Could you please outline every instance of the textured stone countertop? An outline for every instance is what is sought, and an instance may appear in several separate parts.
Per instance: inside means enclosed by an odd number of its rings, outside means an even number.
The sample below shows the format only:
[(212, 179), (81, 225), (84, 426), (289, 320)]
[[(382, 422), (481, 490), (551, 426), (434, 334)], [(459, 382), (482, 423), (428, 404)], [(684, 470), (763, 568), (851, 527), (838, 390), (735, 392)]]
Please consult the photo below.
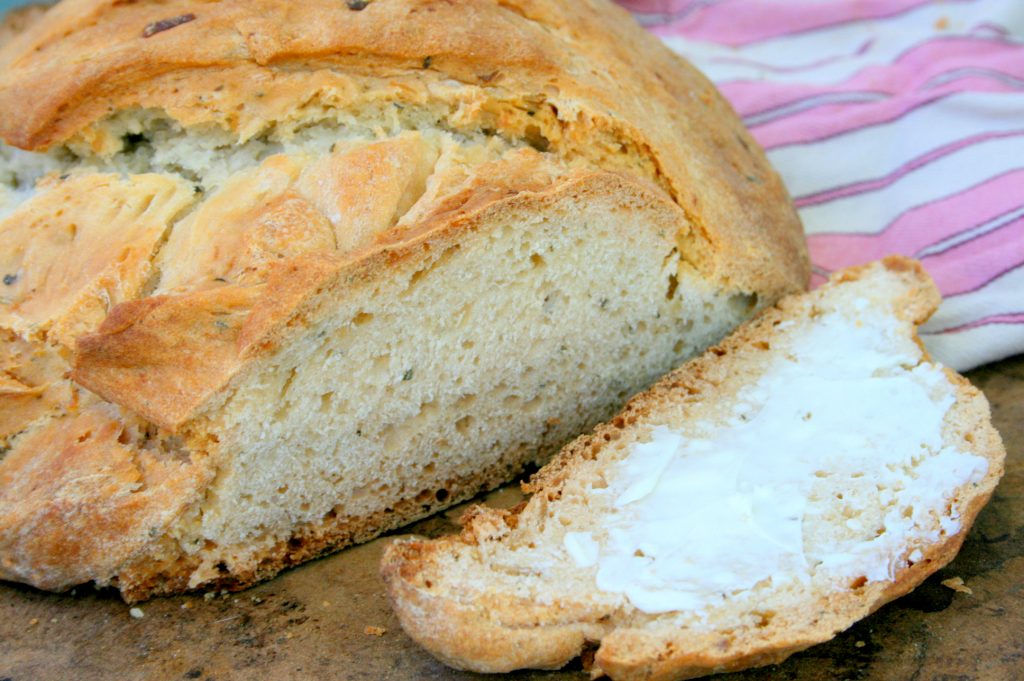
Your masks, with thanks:
[[(144, 617), (136, 619), (115, 595), (85, 589), (59, 596), (0, 582), (0, 681), (51, 679), (365, 679), (379, 681), (498, 679), (513, 681), (582, 681), (588, 678), (576, 662), (560, 672), (527, 672), (495, 678), (451, 671), (417, 648), (401, 631), (383, 595), (376, 568), (386, 538), (302, 566), (248, 591), (205, 599), (202, 595), (159, 599), (140, 605)], [(968, 377), (986, 392), (1008, 452), (1006, 474), (991, 503), (984, 509), (957, 559), (909, 595), (889, 605), (829, 643), (812, 648), (775, 667), (719, 677), (723, 681), (786, 679), (806, 681), (881, 679), (928, 681), (1024, 679), (1024, 360), (1022, 356), (973, 371)], [(453, 531), (459, 508), (416, 524), (411, 531), (430, 535)], [(519, 493), (507, 489), (490, 496), (489, 503), (513, 504)], [(959, 576), (973, 593), (956, 592), (940, 582)]]

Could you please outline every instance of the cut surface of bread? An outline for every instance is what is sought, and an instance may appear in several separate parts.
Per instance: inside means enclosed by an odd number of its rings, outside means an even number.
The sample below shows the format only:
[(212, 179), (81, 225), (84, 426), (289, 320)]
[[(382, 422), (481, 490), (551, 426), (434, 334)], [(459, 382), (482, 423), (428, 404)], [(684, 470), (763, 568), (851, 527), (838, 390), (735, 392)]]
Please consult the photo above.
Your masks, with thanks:
[(462, 535), (430, 541), (403, 538), (388, 546), (381, 568), (398, 617), (411, 637), (451, 666), (487, 672), (560, 667), (591, 645), (598, 645), (594, 665), (614, 679), (681, 679), (777, 662), (842, 630), (913, 587), (952, 559), (1002, 474), (1005, 454), (983, 395), (957, 374), (928, 360), (914, 332), (938, 304), (937, 290), (917, 263), (896, 257), (839, 273), (815, 292), (788, 297), (702, 356), (687, 363), (632, 400), (620, 415), (569, 445), (531, 480), (529, 502), (509, 512), (478, 508), (468, 513)]
[(800, 225), (778, 177), (730, 109), (706, 81), (607, 2), (376, 0), (356, 10), (336, 0), (187, 2), (66, 0), (24, 26), (0, 55), (0, 349), (0, 577), (58, 591), (87, 581), (116, 586), (127, 600), (197, 588), (240, 588), (342, 545), (364, 540), (507, 481), (619, 407), (623, 400), (808, 279), (808, 263)]

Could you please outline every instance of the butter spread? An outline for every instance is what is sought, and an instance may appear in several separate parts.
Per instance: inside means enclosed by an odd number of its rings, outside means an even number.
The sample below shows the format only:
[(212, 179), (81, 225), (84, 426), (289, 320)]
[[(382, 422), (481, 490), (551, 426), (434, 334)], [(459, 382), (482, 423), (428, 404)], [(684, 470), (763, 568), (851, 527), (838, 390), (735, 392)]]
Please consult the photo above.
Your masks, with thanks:
[(660, 425), (608, 473), (608, 487), (593, 492), (609, 496), (609, 508), (592, 531), (573, 531), (565, 534), (564, 548), (579, 568), (595, 568), (598, 589), (624, 594), (635, 607), (649, 614), (681, 610), (702, 613), (725, 597), (745, 593), (760, 584), (783, 585), (812, 580), (866, 577), (870, 581), (892, 579), (895, 569), (922, 555), (917, 546), (960, 531), (959, 518), (946, 507), (955, 488), (981, 480), (987, 471), (987, 460), (942, 444), (942, 423), (955, 398), (954, 388), (939, 366), (921, 362), (920, 349), (901, 331), (896, 320), (873, 318), (869, 326), (834, 313), (817, 319), (814, 328), (794, 338), (757, 383), (741, 390), (725, 418), (697, 420), (684, 433)]

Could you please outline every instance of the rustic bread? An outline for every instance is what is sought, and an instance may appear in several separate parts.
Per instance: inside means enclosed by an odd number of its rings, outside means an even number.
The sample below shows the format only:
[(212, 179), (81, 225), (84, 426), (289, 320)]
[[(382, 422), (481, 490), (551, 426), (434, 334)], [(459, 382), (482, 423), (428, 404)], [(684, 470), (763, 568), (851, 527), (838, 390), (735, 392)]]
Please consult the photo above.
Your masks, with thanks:
[(804, 287), (809, 268), (800, 227), (781, 183), (750, 136), (710, 84), (607, 2), (376, 0), (372, 2), (236, 0), (222, 2), (67, 0), (47, 12), (0, 53), (0, 241), (0, 451), (0, 576), (55, 590), (88, 581), (116, 585), (127, 600), (201, 587), (238, 588), (338, 546), (365, 539), (499, 484), (617, 409), (625, 398), (783, 294)]
[(449, 665), (488, 673), (526, 667), (557, 668), (597, 643), (595, 670), (617, 679), (680, 679), (778, 662), (795, 652), (827, 639), (913, 587), (952, 559), (1002, 473), (1005, 453), (982, 394), (956, 373), (931, 362), (918, 343), (914, 327), (929, 316), (938, 302), (937, 290), (916, 262), (894, 258), (840, 273), (816, 292), (788, 297), (699, 358), (689, 362), (631, 401), (620, 415), (565, 448), (527, 487), (534, 496), (512, 512), (481, 508), (469, 512), (462, 534), (433, 541), (403, 539), (388, 546), (381, 567), (398, 617), (410, 636)]

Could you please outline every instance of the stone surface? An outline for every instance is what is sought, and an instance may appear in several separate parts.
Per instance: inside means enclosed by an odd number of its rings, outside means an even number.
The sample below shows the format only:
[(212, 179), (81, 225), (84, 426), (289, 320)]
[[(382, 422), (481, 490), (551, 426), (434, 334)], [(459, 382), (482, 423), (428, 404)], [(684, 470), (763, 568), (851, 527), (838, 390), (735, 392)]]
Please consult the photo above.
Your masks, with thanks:
[[(383, 594), (376, 565), (387, 537), (292, 570), (267, 583), (237, 594), (167, 598), (146, 602), (134, 613), (114, 595), (81, 588), (70, 594), (54, 595), (0, 582), (0, 681), (124, 679), (355, 679), (401, 681), (428, 679), (451, 681), (489, 678), (449, 670), (416, 647), (400, 630)], [(980, 516), (957, 559), (909, 595), (889, 605), (826, 644), (805, 651), (781, 665), (717, 678), (727, 681), (866, 679), (1008, 681), (1024, 678), (1024, 359), (1023, 355), (968, 374), (992, 401), (995, 422), (1008, 449), (1006, 474), (993, 499)], [(578, 661), (560, 672), (527, 672), (505, 676), (508, 681), (584, 681)], [(410, 527), (416, 533), (434, 535), (452, 531), (459, 508)], [(510, 489), (489, 496), (488, 504), (513, 505), (519, 494)], [(960, 593), (940, 583), (959, 576), (973, 594)]]

